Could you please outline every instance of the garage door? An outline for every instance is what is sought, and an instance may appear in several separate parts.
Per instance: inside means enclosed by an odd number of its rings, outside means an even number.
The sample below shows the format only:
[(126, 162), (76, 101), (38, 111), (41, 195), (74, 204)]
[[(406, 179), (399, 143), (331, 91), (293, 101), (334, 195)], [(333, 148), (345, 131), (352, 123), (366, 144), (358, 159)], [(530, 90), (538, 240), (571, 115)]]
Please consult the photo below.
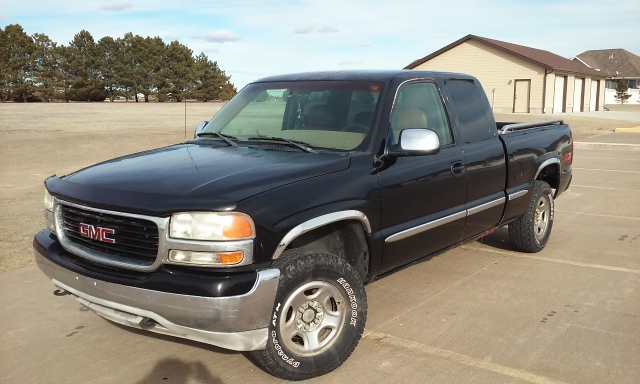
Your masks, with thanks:
[(583, 106), (584, 92), (584, 78), (575, 78), (573, 109), (573, 112), (584, 112)]
[(566, 80), (566, 76), (556, 76), (555, 83), (554, 96), (553, 113), (560, 113), (565, 112), (565, 92), (566, 88), (565, 86)]

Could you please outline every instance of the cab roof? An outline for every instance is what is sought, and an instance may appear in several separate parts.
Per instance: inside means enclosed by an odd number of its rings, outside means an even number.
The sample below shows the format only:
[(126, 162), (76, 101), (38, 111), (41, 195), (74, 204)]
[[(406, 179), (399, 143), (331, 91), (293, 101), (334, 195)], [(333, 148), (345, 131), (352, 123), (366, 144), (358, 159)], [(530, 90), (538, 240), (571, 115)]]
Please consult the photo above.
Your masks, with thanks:
[(323, 80), (330, 81), (362, 81), (383, 82), (387, 83), (396, 78), (407, 80), (414, 78), (422, 78), (426, 77), (441, 78), (454, 78), (476, 80), (471, 76), (458, 73), (427, 71), (405, 70), (352, 70), (348, 71), (327, 71), (286, 74), (271, 76), (259, 79), (252, 83), (291, 81), (319, 81)]

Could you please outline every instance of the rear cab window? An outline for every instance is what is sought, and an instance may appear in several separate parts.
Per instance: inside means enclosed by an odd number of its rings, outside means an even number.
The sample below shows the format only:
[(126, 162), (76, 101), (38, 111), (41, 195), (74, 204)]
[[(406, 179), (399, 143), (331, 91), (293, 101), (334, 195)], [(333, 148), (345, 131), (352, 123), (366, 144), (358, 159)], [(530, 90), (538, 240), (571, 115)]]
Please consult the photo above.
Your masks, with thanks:
[(461, 135), (464, 142), (468, 144), (488, 140), (491, 136), (491, 126), (487, 118), (487, 107), (479, 89), (472, 80), (447, 79), (445, 83), (450, 99), (454, 109), (452, 116)]

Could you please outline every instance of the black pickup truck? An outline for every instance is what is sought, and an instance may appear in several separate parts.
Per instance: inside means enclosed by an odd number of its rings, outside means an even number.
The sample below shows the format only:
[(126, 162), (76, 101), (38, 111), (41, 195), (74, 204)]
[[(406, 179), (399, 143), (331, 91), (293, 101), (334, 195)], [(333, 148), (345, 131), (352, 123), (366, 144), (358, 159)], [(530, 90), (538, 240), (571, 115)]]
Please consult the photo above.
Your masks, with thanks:
[(247, 351), (267, 371), (283, 379), (304, 379), (331, 372), (348, 358), (360, 340), (368, 313), (365, 284), (410, 264), (481, 237), (507, 224), (514, 249), (525, 252), (538, 252), (546, 246), (554, 219), (554, 200), (570, 185), (573, 145), (570, 128), (560, 120), (513, 124), (496, 122), (479, 80), (464, 74), (414, 71), (360, 71), (310, 73), (269, 77), (249, 84), (209, 121), (199, 124), (191, 141), (110, 160), (61, 177), (53, 176), (46, 180), (45, 215), (47, 228), (34, 236), (36, 264), (53, 281), (59, 295), (69, 294), (104, 318), (125, 325), (194, 340), (234, 350)]

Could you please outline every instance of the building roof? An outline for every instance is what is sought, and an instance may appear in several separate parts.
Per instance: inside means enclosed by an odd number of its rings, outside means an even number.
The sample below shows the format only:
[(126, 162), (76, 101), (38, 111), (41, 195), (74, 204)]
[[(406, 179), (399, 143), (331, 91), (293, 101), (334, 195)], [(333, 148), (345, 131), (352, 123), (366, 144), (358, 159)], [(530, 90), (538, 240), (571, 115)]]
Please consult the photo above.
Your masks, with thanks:
[(547, 51), (519, 45), (473, 35), (468, 35), (428, 55), (409, 64), (405, 69), (412, 69), (445, 52), (467, 41), (472, 40), (479, 41), (506, 52), (535, 63), (547, 69), (605, 77), (605, 74), (588, 67), (579, 62), (570, 60), (555, 54)]
[(592, 50), (586, 51), (578, 55), (574, 58), (594, 69), (598, 69), (609, 77), (640, 77), (640, 57), (630, 52), (623, 49), (606, 49), (602, 50)]

